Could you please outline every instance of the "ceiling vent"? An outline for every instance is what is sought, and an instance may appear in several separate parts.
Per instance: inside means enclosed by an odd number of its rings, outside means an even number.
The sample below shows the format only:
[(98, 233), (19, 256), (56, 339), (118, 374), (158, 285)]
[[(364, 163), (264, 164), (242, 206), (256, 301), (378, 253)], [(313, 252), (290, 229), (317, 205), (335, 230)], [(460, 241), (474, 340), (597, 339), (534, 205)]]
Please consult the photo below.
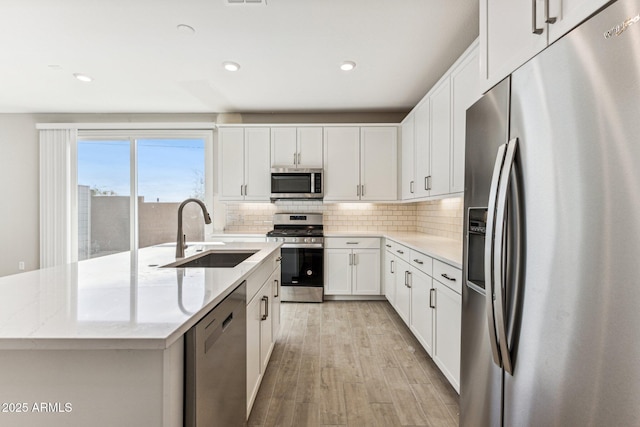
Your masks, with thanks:
[(265, 5), (267, 4), (267, 0), (226, 0), (227, 4), (232, 5)]

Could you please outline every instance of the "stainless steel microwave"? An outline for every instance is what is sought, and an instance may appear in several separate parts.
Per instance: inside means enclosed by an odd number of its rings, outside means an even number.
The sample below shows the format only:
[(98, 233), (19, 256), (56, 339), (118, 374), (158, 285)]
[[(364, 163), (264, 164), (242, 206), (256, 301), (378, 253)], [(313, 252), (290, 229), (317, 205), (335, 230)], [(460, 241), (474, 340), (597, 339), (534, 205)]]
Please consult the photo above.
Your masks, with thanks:
[(322, 169), (304, 169), (282, 168), (271, 168), (271, 200), (286, 199), (323, 199), (323, 173)]

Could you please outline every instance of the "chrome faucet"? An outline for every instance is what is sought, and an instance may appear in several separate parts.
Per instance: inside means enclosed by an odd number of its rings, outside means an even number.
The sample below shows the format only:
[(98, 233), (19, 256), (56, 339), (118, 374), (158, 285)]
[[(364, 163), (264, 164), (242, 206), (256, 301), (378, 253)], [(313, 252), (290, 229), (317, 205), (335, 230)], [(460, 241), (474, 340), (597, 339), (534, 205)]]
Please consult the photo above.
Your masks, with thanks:
[(205, 205), (200, 199), (190, 198), (183, 201), (180, 205), (178, 209), (178, 224), (177, 233), (176, 254), (176, 258), (184, 258), (185, 254), (186, 242), (186, 237), (183, 233), (183, 228), (182, 223), (183, 215), (182, 213), (183, 209), (188, 203), (193, 202), (197, 203), (201, 207), (203, 214), (205, 224), (210, 224), (211, 220), (210, 216)]

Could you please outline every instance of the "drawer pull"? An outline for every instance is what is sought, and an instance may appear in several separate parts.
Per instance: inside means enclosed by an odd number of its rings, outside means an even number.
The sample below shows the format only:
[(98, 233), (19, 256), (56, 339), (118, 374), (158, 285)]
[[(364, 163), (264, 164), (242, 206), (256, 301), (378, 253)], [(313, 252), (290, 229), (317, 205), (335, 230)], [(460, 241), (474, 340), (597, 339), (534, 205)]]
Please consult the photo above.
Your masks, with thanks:
[(275, 261), (278, 262), (280, 262), (282, 259), (282, 257), (280, 256), (278, 256)]
[(351, 245), (355, 245), (361, 243), (359, 242), (346, 242), (346, 244)]
[(397, 250), (397, 253), (404, 254), (404, 251), (400, 250)]
[(441, 276), (448, 280), (452, 281), (456, 281), (456, 279), (447, 275), (446, 273), (442, 273)]
[(414, 263), (415, 262), (418, 264), (423, 265), (424, 263), (424, 262), (418, 259), (414, 259)]
[(386, 247), (391, 248), (392, 246), (393, 245), (385, 244)]

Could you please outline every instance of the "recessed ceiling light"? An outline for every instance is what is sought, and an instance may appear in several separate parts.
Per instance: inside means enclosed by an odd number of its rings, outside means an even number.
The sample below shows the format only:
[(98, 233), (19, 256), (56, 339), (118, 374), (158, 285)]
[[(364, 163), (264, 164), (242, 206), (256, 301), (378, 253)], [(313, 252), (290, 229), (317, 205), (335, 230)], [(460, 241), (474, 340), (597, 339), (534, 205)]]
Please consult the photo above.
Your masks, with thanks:
[(240, 65), (237, 63), (229, 61), (225, 61), (227, 62), (223, 62), (223, 66), (225, 70), (230, 71), (237, 71), (240, 69)]
[(188, 35), (193, 34), (196, 32), (194, 28), (188, 25), (184, 24), (178, 24), (176, 28), (180, 33)]
[(354, 69), (356, 65), (355, 62), (351, 61), (345, 61), (340, 65), (340, 69), (344, 71), (350, 71)]
[(93, 79), (90, 77), (86, 75), (79, 73), (74, 73), (73, 76), (80, 81), (85, 82), (91, 82)]

